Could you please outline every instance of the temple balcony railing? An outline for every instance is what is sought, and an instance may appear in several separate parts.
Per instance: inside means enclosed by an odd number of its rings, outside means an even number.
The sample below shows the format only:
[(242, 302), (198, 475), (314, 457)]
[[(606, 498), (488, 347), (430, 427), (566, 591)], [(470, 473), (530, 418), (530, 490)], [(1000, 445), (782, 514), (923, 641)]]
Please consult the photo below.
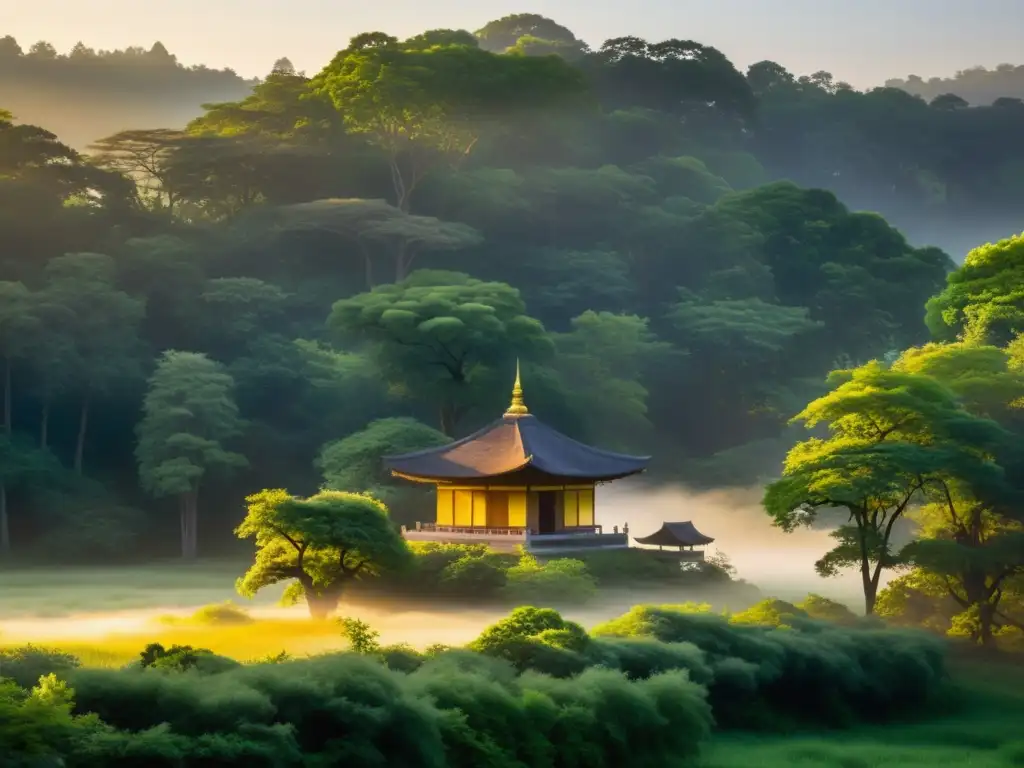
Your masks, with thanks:
[(605, 533), (601, 525), (580, 526), (542, 533), (524, 527), (464, 526), (451, 526), (428, 523), (417, 523), (414, 529), (402, 527), (402, 537), (411, 542), (423, 542), (485, 544), (493, 548), (509, 550), (521, 546), (528, 552), (540, 555), (553, 554), (592, 549), (619, 549), (628, 547), (628, 529), (619, 534), (617, 525), (613, 533)]

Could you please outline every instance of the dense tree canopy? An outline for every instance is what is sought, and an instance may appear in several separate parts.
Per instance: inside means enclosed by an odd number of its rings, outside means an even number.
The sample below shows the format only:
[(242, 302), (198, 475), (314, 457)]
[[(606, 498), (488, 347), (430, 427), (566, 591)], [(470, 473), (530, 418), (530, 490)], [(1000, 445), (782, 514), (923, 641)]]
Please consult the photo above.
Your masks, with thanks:
[[(968, 108), (948, 98), (931, 104), (893, 87), (858, 93), (824, 71), (800, 77), (767, 60), (742, 73), (720, 51), (696, 40), (617, 38), (591, 48), (550, 18), (517, 13), (477, 30), (431, 29), (402, 41), (379, 31), (357, 35), (319, 72), (302, 73), (283, 58), (259, 82), (245, 83), (232, 73), (181, 67), (162, 46), (108, 54), (1, 43), (0, 116), (0, 361), (3, 365), (5, 463), (0, 502), (12, 551), (80, 535), (76, 504), (110, 510), (83, 545), (83, 558), (142, 532), (137, 552), (164, 551), (181, 519), (185, 554), (195, 554), (197, 479), (202, 479), (204, 552), (232, 545), (239, 500), (269, 485), (311, 495), (324, 483), (337, 492), (382, 492), (403, 522), (411, 509), (374, 464), (380, 454), (459, 437), (502, 412), (519, 357), (531, 411), (580, 440), (655, 456), (651, 476), (741, 485), (776, 468), (793, 444), (791, 417), (827, 392), (826, 376), (834, 367), (862, 371), (932, 337), (1009, 346), (1001, 382), (1023, 356), (1013, 353), (1016, 249), (1013, 239), (980, 249), (945, 282), (955, 260), (921, 239), (968, 220), (988, 226), (1024, 201), (1017, 136), (1024, 123), (1010, 105)], [(7, 82), (35, 83), (34, 77), (80, 90), (122, 88), (140, 98), (179, 87), (207, 105), (181, 117), (114, 118), (81, 140), (28, 112)], [(938, 384), (947, 397), (974, 397), (973, 377)], [(974, 419), (1005, 418), (987, 394)]]

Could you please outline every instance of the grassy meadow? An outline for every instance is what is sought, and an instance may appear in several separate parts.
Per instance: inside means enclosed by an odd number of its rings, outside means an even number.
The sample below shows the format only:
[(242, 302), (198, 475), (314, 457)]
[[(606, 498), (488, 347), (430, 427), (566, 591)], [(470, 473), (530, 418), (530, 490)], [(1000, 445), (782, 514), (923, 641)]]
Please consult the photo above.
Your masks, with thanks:
[[(85, 666), (116, 667), (137, 659), (139, 652), (149, 643), (192, 645), (245, 662), (284, 652), (297, 657), (339, 650), (346, 646), (335, 621), (313, 622), (303, 606), (283, 608), (278, 605), (283, 588), (268, 588), (251, 600), (237, 596), (233, 582), (247, 567), (245, 562), (208, 561), (192, 565), (171, 562), (128, 568), (21, 569), (0, 572), (0, 649), (32, 643), (64, 651), (78, 657)], [(482, 627), (499, 616), (501, 611), (427, 607), (406, 604), (399, 607), (378, 601), (346, 605), (342, 608), (374, 624), (386, 642), (425, 646), (436, 642), (462, 644), (476, 636)], [(203, 606), (220, 606), (229, 602), (238, 607), (239, 612), (202, 611)]]

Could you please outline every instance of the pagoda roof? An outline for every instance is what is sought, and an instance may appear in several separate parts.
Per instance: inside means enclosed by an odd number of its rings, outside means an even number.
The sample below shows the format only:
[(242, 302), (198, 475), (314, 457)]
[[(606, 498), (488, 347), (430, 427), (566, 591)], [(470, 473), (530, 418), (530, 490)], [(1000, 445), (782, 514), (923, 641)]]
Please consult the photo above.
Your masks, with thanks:
[(605, 481), (633, 475), (645, 470), (650, 458), (610, 452), (583, 444), (546, 425), (530, 414), (524, 400), (518, 360), (511, 404), (503, 417), (463, 439), (442, 446), (384, 458), (384, 462), (394, 475), (417, 481), (452, 481), (503, 477), (532, 469), (536, 473), (554, 478)]
[(480, 430), (458, 441), (434, 448), (384, 458), (385, 464), (394, 474), (416, 480), (449, 480), (495, 478), (531, 468), (550, 476), (598, 481), (616, 479), (639, 473), (646, 469), (649, 458), (610, 452), (583, 444), (561, 433), (528, 414), (508, 414)]
[(661, 528), (649, 536), (635, 538), (636, 543), (660, 546), (699, 546), (713, 543), (714, 539), (704, 535), (697, 530), (691, 521), (677, 522), (663, 523)]

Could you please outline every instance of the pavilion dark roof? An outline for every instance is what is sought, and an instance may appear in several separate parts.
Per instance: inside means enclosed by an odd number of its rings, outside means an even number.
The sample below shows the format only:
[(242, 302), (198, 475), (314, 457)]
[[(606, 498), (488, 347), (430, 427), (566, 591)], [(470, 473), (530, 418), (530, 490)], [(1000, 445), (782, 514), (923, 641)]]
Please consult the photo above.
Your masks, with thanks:
[(531, 415), (507, 415), (465, 438), (443, 446), (384, 458), (385, 466), (395, 474), (415, 479), (449, 480), (495, 478), (531, 468), (551, 476), (592, 480), (611, 480), (639, 473), (645, 470), (650, 458), (610, 452), (583, 444), (546, 425)]
[(711, 543), (715, 540), (700, 533), (690, 521), (680, 522), (664, 523), (658, 531), (646, 537), (639, 537), (634, 540), (641, 544), (664, 546), (699, 546)]

